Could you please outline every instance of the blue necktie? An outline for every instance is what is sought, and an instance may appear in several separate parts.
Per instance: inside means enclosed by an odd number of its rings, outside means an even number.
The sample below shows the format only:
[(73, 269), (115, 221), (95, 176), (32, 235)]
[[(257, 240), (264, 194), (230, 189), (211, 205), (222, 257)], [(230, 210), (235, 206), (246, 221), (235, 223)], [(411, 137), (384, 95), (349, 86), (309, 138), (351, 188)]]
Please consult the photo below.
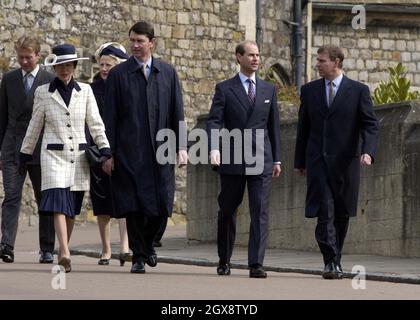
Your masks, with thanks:
[(24, 89), (26, 94), (28, 94), (31, 88), (30, 79), (31, 76), (32, 78), (32, 74), (31, 73), (27, 73), (24, 77)]

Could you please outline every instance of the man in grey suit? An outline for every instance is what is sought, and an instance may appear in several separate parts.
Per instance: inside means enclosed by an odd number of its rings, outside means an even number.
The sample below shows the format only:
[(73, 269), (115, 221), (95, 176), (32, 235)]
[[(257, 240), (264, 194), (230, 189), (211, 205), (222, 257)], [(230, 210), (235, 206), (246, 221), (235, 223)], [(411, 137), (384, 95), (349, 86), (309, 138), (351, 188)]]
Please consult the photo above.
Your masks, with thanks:
[[(22, 68), (4, 74), (0, 87), (0, 127), (1, 165), (3, 173), (4, 199), (2, 206), (0, 258), (5, 262), (10, 263), (14, 262), (14, 247), (17, 231), (23, 186), (27, 173), (19, 174), (18, 165), (19, 153), (32, 113), (35, 89), (39, 86), (50, 82), (54, 79), (54, 75), (41, 69), (38, 64), (40, 48), (39, 40), (30, 36), (23, 36), (16, 41), (15, 46), (18, 62)], [(55, 235), (52, 217), (40, 216), (39, 221), (40, 263), (53, 263), (53, 256)], [(41, 174), (39, 160), (40, 142), (34, 153), (34, 160), (28, 163), (27, 170), (32, 183), (36, 200), (38, 205), (41, 198)]]

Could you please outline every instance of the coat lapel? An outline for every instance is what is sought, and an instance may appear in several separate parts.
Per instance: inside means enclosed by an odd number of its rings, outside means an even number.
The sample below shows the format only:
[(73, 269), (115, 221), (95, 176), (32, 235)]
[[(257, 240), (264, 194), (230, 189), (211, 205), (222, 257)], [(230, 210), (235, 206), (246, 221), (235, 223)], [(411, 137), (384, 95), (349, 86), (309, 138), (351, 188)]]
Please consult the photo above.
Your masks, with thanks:
[(336, 110), (339, 105), (341, 105), (346, 96), (346, 94), (350, 88), (348, 78), (345, 76), (343, 76), (341, 83), (335, 96), (331, 106), (330, 105), (329, 112), (329, 117)]
[(319, 112), (320, 112), (325, 116), (327, 115), (329, 111), (325, 89), (325, 83), (324, 78), (320, 78), (322, 79), (316, 80), (318, 81), (315, 87), (314, 97), (314, 101), (318, 102), (315, 105), (319, 108)]
[(237, 74), (233, 79), (233, 84), (231, 88), (234, 94), (237, 98), (247, 114), (249, 113), (250, 109), (250, 103), (248, 97), (240, 79), (239, 75)]
[(148, 110), (148, 121), (152, 147), (154, 152), (156, 152), (156, 144), (155, 137), (157, 133), (156, 125), (158, 121), (157, 117), (160, 115), (156, 112), (154, 100), (155, 92), (159, 92), (162, 86), (163, 85), (159, 86), (159, 83), (165, 81), (164, 79), (160, 79), (159, 73), (161, 69), (161, 62), (157, 59), (152, 56), (152, 60), (150, 73), (146, 83), (147, 106)]
[[(56, 101), (59, 105), (67, 110), (67, 107), (65, 103), (57, 89), (52, 93), (51, 94), (51, 98)], [(70, 106), (72, 104), (73, 96), (70, 102)]]
[(254, 106), (251, 106), (251, 112), (249, 112), (249, 116), (247, 121), (248, 123), (249, 119), (252, 119), (255, 114), (255, 113), (259, 111), (259, 106), (263, 105), (266, 94), (267, 88), (261, 80), (260, 82), (260, 79), (256, 77), (256, 97)]
[(323, 77), (320, 82), (320, 89), (322, 93), (322, 106), (326, 108), (327, 111), (329, 108), (328, 106), (328, 102), (326, 92), (325, 80)]
[(43, 71), (40, 69), (38, 72), (36, 77), (35, 78), (29, 93), (29, 95), (32, 95), (33, 97), (34, 92), (36, 89), (41, 83), (43, 79)]
[(78, 104), (79, 97), (81, 93), (74, 88), (73, 87), (70, 102), (68, 108), (69, 109), (74, 111)]
[(18, 93), (23, 95), (23, 96), (27, 95), (25, 93), (23, 82), (22, 69), (18, 69), (13, 80), (10, 81), (14, 83), (18, 83), (18, 85), (16, 86)]

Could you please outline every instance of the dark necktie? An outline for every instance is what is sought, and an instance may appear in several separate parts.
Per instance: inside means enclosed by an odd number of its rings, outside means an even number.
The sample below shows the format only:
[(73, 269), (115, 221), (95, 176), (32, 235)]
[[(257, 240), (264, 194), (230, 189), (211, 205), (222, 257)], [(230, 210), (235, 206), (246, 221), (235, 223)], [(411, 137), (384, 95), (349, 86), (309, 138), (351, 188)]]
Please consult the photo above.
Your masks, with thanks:
[(248, 97), (250, 101), (251, 105), (254, 105), (255, 101), (255, 90), (253, 82), (251, 79), (247, 79), (246, 81), (248, 82)]
[(334, 85), (333, 81), (331, 81), (328, 83), (329, 89), (329, 94), (328, 107), (331, 107), (332, 103), (334, 99)]
[(30, 80), (32, 76), (32, 74), (31, 73), (27, 73), (24, 77), (24, 83), (23, 81), (25, 93), (28, 94), (31, 88), (31, 85)]

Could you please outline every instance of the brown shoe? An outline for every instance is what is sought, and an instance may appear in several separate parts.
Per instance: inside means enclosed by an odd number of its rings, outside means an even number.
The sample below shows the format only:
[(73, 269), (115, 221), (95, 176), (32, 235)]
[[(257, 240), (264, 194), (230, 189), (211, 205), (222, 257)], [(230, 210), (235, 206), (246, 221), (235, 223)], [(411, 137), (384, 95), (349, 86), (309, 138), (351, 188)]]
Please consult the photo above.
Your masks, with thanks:
[(64, 269), (66, 273), (67, 273), (71, 272), (72, 268), (71, 267), (71, 262), (70, 258), (69, 258), (64, 257), (59, 260), (58, 265), (64, 266), (63, 267)]

